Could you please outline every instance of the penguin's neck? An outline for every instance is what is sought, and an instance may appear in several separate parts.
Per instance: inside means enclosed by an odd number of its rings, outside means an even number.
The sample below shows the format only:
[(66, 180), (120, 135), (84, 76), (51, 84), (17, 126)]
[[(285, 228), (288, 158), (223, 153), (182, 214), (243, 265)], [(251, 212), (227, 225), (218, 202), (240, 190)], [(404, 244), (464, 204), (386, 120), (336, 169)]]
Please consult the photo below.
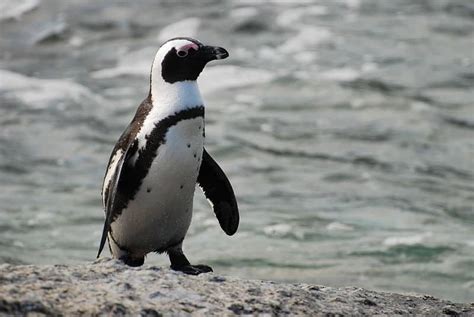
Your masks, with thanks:
[(170, 84), (161, 79), (162, 80), (152, 80), (151, 85), (151, 98), (153, 107), (151, 112), (157, 115), (156, 119), (161, 119), (180, 111), (198, 106), (203, 106), (203, 101), (196, 81), (183, 81)]
[(137, 136), (140, 149), (146, 145), (146, 136), (151, 133), (157, 123), (168, 117), (184, 110), (196, 107), (204, 106), (202, 98), (196, 81), (183, 81), (170, 84), (162, 80), (153, 81), (153, 76), (150, 89), (152, 108), (146, 117), (140, 130)]

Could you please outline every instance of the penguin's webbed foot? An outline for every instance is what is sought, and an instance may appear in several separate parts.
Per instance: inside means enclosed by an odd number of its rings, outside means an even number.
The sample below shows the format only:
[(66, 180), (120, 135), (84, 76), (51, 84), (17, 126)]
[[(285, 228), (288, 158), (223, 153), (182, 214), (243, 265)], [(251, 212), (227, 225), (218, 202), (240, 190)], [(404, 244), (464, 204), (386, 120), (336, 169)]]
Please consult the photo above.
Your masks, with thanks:
[(212, 268), (206, 265), (191, 265), (190, 263), (184, 254), (181, 248), (181, 243), (180, 243), (174, 247), (167, 250), (170, 259), (171, 265), (171, 269), (175, 271), (179, 271), (191, 275), (198, 275), (204, 273), (213, 272)]
[(119, 258), (119, 260), (121, 260), (125, 264), (132, 267), (138, 267), (143, 265), (144, 263), (144, 257), (138, 258), (134, 258), (128, 255), (124, 255)]
[(171, 265), (171, 269), (175, 271), (179, 271), (190, 275), (198, 275), (204, 273), (213, 272), (212, 268), (210, 266), (199, 264), (201, 265), (193, 265), (190, 264), (182, 266), (177, 266)]

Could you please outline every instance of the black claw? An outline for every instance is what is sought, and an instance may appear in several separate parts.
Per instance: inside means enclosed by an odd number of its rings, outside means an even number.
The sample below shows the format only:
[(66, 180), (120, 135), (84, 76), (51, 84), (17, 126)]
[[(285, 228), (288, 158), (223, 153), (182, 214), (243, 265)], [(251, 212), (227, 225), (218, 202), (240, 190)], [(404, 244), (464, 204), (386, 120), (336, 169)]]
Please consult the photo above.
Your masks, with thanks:
[(195, 268), (197, 268), (203, 273), (213, 272), (213, 269), (209, 266), (201, 264), (197, 265), (194, 265)]
[(213, 272), (212, 268), (206, 265), (187, 265), (183, 266), (171, 266), (172, 271), (173, 270), (182, 272), (186, 274), (193, 275), (198, 275), (204, 273)]

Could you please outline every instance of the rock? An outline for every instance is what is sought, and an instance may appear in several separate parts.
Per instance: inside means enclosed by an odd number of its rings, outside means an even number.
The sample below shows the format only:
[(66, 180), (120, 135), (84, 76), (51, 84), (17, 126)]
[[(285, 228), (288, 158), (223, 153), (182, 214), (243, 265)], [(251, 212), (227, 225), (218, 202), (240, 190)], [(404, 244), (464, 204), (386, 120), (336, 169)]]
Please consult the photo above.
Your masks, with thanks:
[(103, 315), (116, 316), (209, 315), (259, 314), (268, 315), (394, 315), (431, 315), (474, 316), (474, 304), (458, 304), (425, 295), (405, 295), (371, 291), (355, 287), (337, 288), (304, 284), (281, 284), (270, 282), (224, 277), (211, 273), (198, 276), (189, 276), (163, 268), (145, 265), (139, 268), (130, 268), (117, 261), (109, 259), (101, 259), (91, 264), (68, 266), (0, 265), (0, 316), (21, 315)]

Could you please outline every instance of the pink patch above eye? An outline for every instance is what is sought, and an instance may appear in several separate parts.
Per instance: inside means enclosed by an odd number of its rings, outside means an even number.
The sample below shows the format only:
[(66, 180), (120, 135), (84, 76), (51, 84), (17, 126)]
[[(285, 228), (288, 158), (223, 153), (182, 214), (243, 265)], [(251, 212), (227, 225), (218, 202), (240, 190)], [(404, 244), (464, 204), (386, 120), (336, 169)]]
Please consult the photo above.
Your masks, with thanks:
[(199, 48), (199, 46), (197, 44), (193, 43), (185, 45), (181, 47), (176, 51), (183, 51), (187, 53), (189, 52), (187, 51), (191, 48), (197, 51)]

